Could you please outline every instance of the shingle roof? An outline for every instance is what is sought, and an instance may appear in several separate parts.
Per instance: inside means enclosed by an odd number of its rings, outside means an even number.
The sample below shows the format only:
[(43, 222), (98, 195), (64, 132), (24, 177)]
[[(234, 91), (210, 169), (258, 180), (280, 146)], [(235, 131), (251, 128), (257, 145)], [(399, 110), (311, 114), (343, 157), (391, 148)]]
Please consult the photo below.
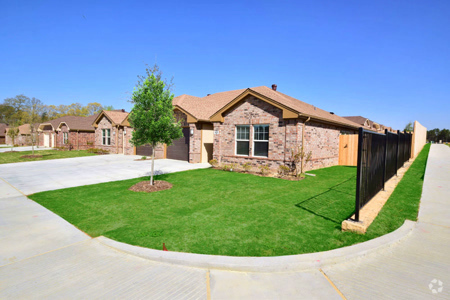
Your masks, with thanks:
[(41, 123), (40, 122), (41, 128), (43, 124), (44, 125), (51, 124), (54, 130), (58, 129), (58, 128), (62, 122), (66, 123), (70, 130), (94, 131), (94, 127), (92, 125), (93, 121), (97, 118), (98, 114), (97, 114), (86, 117), (76, 116), (65, 116), (61, 117)]
[(366, 121), (368, 120), (371, 127), (372, 127), (373, 122), (368, 119), (361, 116), (345, 116), (343, 117), (349, 120), (359, 124), (363, 126), (364, 126)]
[[(116, 124), (121, 124), (129, 114), (128, 112), (116, 111), (106, 111), (104, 110), (103, 112), (110, 120)], [(94, 118), (91, 123), (96, 119)]]
[(61, 119), (57, 126), (58, 128), (60, 124), (64, 122), (68, 126), (70, 130), (95, 131), (93, 130), (95, 130), (93, 126), (92, 125), (93, 121), (97, 118), (98, 114), (97, 114), (86, 117), (74, 116), (68, 116), (60, 118), (58, 119)]
[[(207, 120), (214, 114), (247, 90), (248, 89), (239, 89), (241, 90), (236, 90), (212, 94), (201, 98), (187, 95), (182, 95), (174, 98), (173, 103), (200, 120)], [(335, 123), (347, 125), (354, 128), (360, 127), (360, 125), (352, 121), (326, 111), (282, 93), (265, 86), (249, 88), (252, 91), (262, 95), (271, 99), (278, 103), (298, 112), (298, 113)]]

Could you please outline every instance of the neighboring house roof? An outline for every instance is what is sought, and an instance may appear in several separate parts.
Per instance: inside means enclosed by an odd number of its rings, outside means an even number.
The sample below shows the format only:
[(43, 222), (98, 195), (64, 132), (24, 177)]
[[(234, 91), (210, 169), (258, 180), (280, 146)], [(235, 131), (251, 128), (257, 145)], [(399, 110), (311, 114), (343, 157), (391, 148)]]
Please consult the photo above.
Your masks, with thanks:
[(104, 110), (91, 122), (92, 126), (96, 127), (98, 123), (104, 115), (112, 124), (113, 124), (113, 126), (121, 125), (122, 123), (127, 117), (129, 113), (122, 110), (120, 111), (108, 111)]
[[(368, 126), (369, 128), (378, 131), (384, 131), (384, 129), (391, 128), (375, 122), (367, 118), (360, 116), (347, 116), (343, 118), (345, 118), (352, 121), (362, 125), (366, 127), (366, 123), (364, 122), (368, 122), (369, 125)], [(389, 130), (391, 131), (393, 129)]]
[(367, 118), (360, 116), (344, 116), (344, 118), (345, 118), (356, 123), (360, 124), (362, 126), (368, 126), (373, 127), (373, 122), (371, 121)]
[(68, 116), (65, 116), (61, 117), (51, 120), (41, 123), (40, 122), (39, 129), (42, 130), (45, 126), (49, 125), (52, 126), (52, 130), (56, 130), (61, 122), (65, 121), (63, 120)]
[(251, 94), (276, 106), (283, 109), (283, 117), (294, 118), (301, 116), (308, 117), (333, 123), (348, 126), (354, 128), (360, 127), (361, 125), (352, 121), (326, 111), (265, 86), (251, 88), (224, 92), (209, 95), (201, 98), (188, 95), (182, 95), (174, 98), (173, 105), (183, 111), (189, 114), (194, 118), (198, 120), (209, 120), (216, 121), (220, 119), (218, 116), (236, 104), (246, 96)]
[(2, 137), (6, 135), (6, 129), (8, 126), (8, 124), (2, 123), (0, 123), (0, 137)]
[(94, 128), (92, 126), (92, 122), (97, 118), (98, 114), (97, 114), (86, 117), (78, 116), (65, 116), (61, 117), (45, 122), (39, 124), (39, 128), (41, 131), (44, 127), (49, 125), (52, 126), (52, 130), (58, 130), (64, 122), (69, 128), (71, 130), (94, 131)]
[(86, 117), (74, 116), (68, 116), (64, 117), (57, 127), (58, 130), (63, 125), (61, 124), (66, 124), (70, 131), (78, 130), (85, 131), (93, 131), (95, 130), (93, 126), (92, 125), (93, 121), (98, 117), (98, 114), (97, 114)]

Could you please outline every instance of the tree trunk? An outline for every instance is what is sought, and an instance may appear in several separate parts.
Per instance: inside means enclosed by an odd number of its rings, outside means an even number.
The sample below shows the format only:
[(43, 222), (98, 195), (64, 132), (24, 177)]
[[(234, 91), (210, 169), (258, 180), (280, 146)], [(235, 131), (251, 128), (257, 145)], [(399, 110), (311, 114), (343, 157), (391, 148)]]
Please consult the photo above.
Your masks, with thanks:
[(150, 185), (153, 185), (154, 183), (153, 184), (154, 168), (154, 162), (155, 150), (155, 146), (152, 145), (152, 161), (151, 170)]

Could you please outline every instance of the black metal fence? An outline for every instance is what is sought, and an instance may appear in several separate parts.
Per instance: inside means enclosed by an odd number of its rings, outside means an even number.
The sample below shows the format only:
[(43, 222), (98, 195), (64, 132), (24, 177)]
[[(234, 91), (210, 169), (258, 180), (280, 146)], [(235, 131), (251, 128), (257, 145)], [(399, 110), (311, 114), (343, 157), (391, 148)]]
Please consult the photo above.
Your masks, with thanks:
[(411, 153), (411, 148), (412, 134), (408, 133), (402, 133), (398, 130), (397, 134), (385, 130), (385, 134), (369, 131), (359, 128), (358, 145), (357, 177), (355, 211), (355, 218), (358, 222), (360, 209), (372, 199), (380, 190), (384, 189), (384, 185), (392, 176), (396, 175), (398, 169), (403, 166), (405, 162), (409, 160)]

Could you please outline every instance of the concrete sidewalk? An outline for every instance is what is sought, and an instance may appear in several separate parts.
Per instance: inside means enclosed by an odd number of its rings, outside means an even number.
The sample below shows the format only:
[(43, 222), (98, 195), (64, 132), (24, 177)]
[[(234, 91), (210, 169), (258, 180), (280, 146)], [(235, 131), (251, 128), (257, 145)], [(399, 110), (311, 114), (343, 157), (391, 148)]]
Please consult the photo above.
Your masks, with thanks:
[[(262, 269), (254, 272), (236, 271), (232, 258), (228, 258), (229, 267), (217, 268), (212, 262), (208, 268), (170, 263), (165, 259), (143, 258), (139, 253), (118, 248), (111, 244), (107, 245), (99, 239), (91, 239), (57, 216), (27, 198), (6, 182), (0, 183), (0, 211), (1, 229), (0, 244), (9, 246), (0, 248), (0, 257), (3, 262), (0, 268), (0, 298), (139, 298), (162, 299), (304, 299), (376, 299), (380, 298), (405, 299), (450, 299), (450, 216), (448, 212), (450, 189), (450, 148), (444, 145), (432, 145), (428, 161), (418, 222), (398, 241), (389, 241), (393, 235), (382, 237), (377, 241), (368, 241), (377, 247), (365, 244), (329, 251), (333, 255), (350, 252), (361, 247), (374, 248), (363, 256), (346, 256), (342, 259), (329, 260), (319, 265), (313, 263), (324, 258), (324, 253), (311, 254), (277, 258), (283, 260), (287, 271), (278, 270), (274, 272)], [(287, 268), (291, 263), (298, 260), (310, 261), (309, 267)], [(163, 258), (173, 253), (160, 251), (157, 255)], [(28, 240), (27, 244), (19, 245), (21, 241)], [(26, 189), (26, 182), (19, 181)], [(380, 248), (380, 242), (387, 244)]]

